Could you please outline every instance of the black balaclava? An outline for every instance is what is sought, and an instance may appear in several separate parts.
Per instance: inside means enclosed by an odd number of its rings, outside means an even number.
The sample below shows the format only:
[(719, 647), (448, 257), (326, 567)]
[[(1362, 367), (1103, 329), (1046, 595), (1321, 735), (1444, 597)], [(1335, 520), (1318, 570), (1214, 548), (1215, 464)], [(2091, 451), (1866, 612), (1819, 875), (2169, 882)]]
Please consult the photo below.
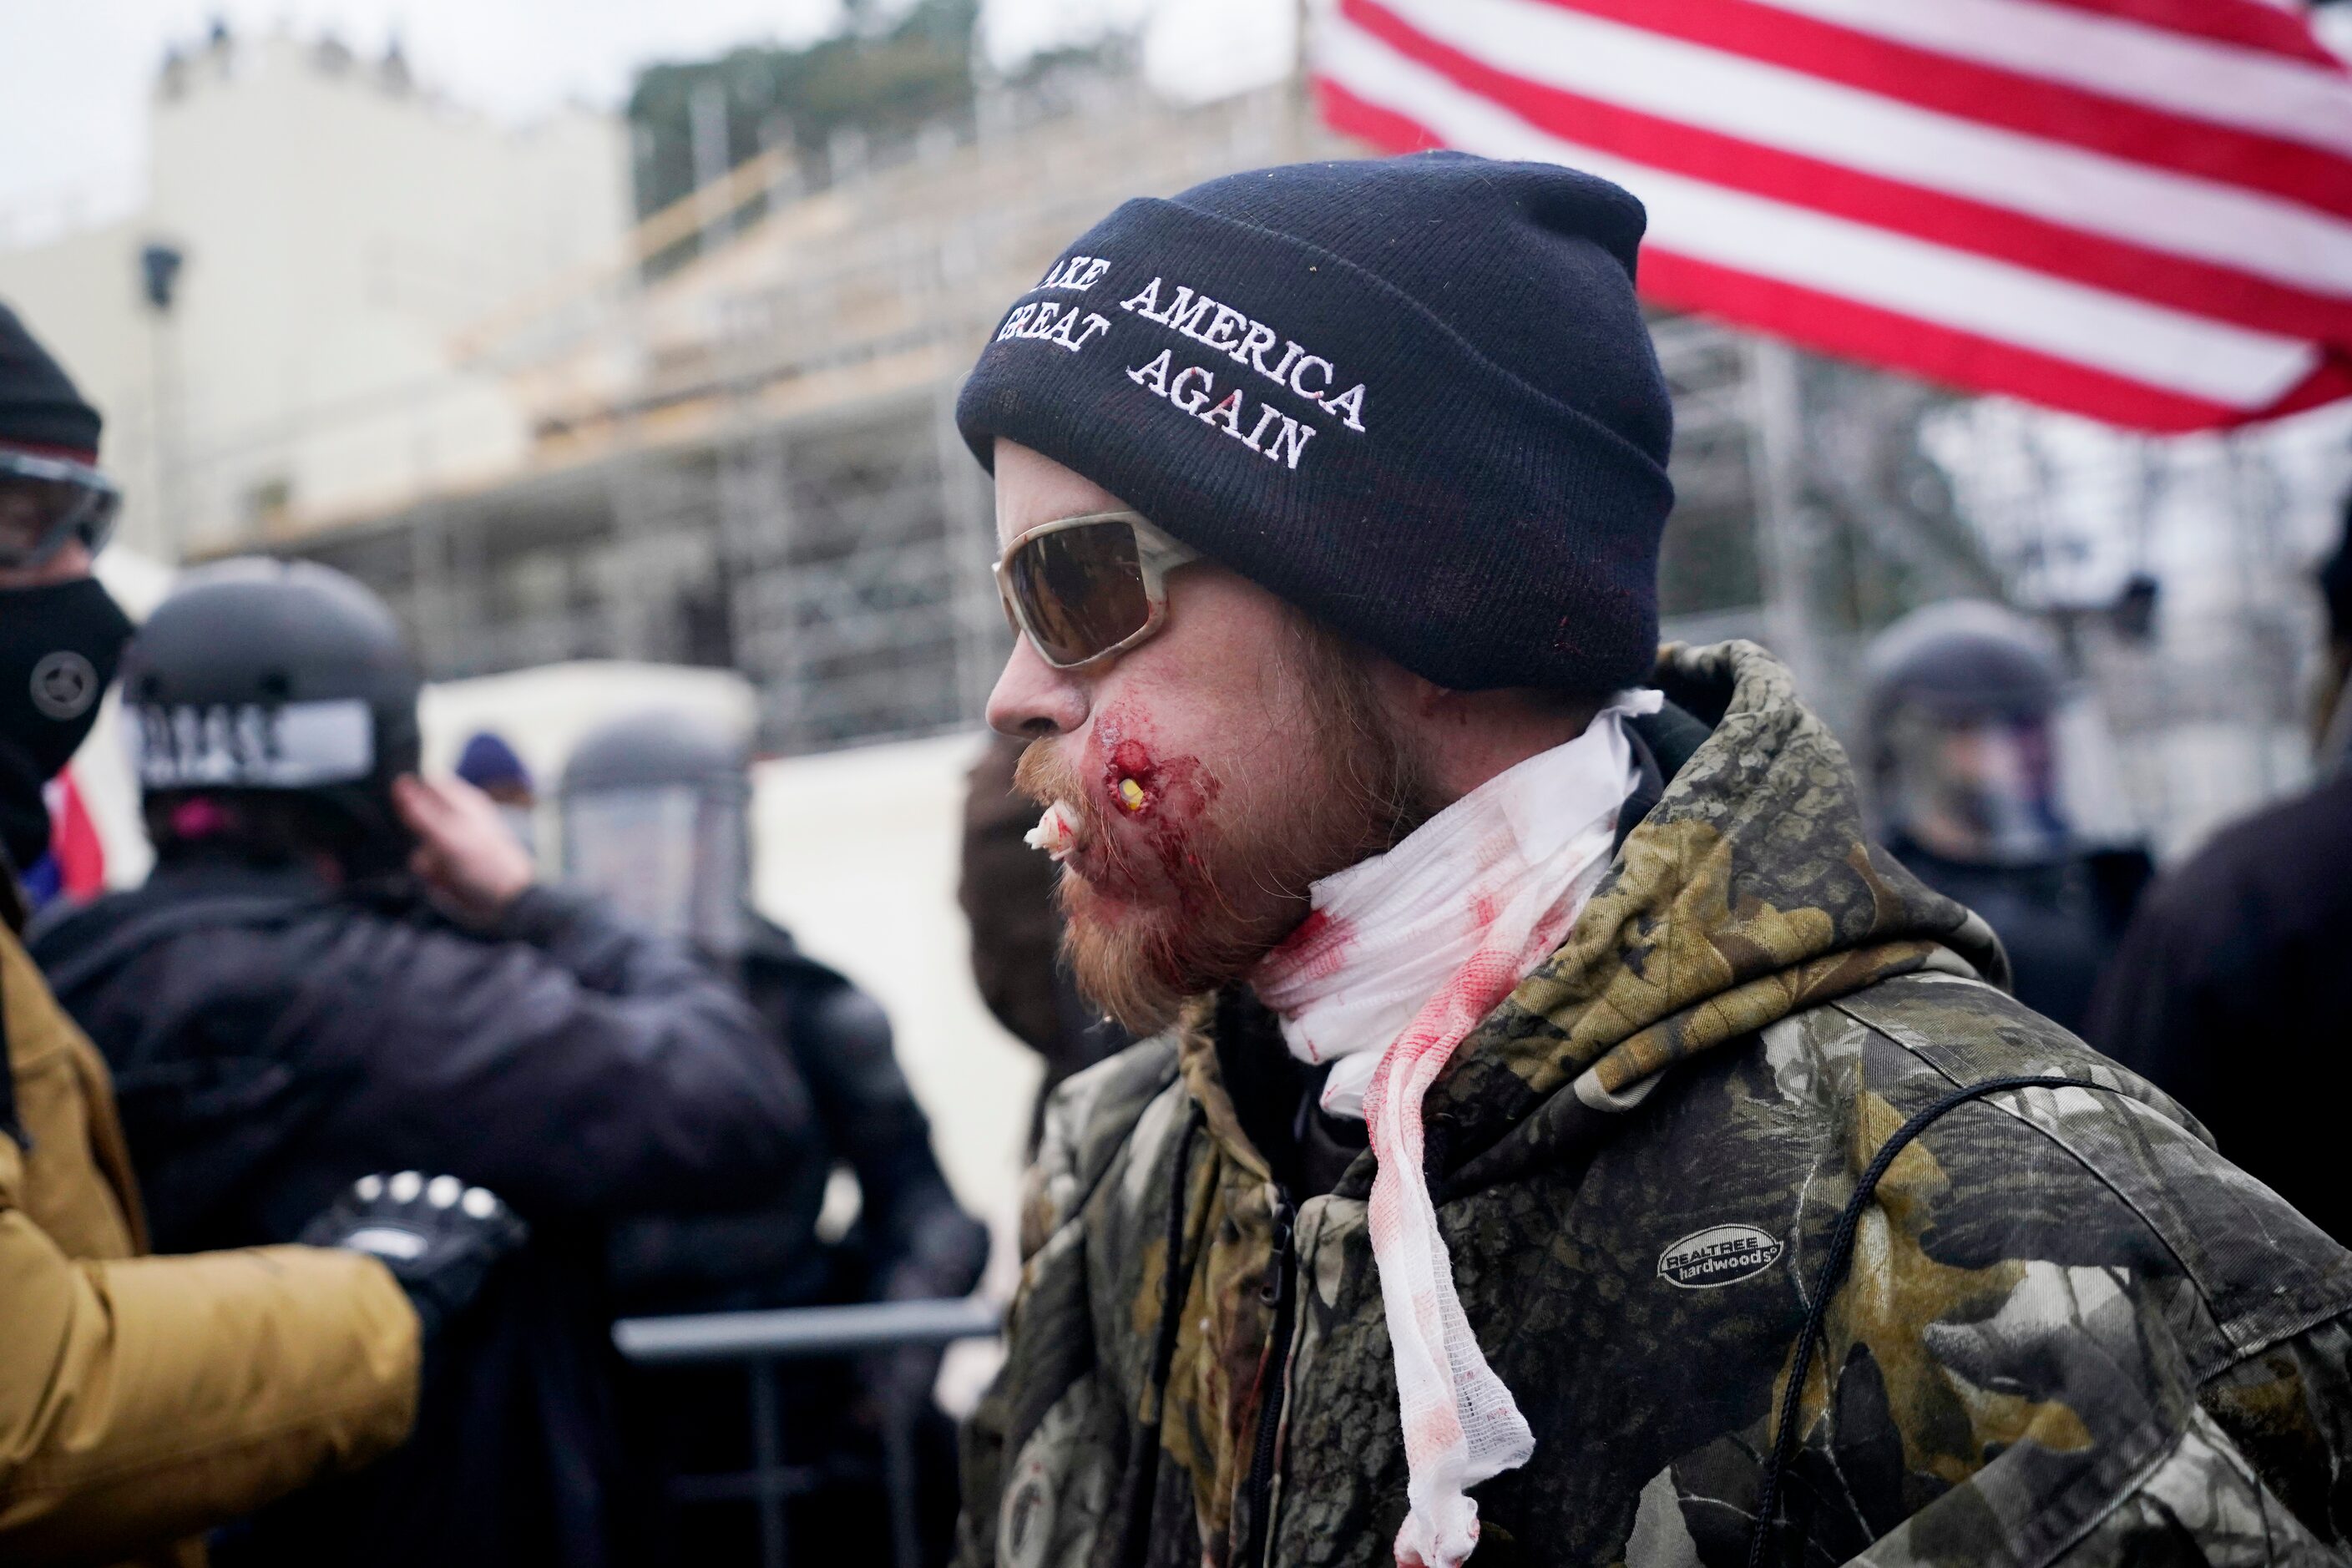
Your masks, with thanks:
[[(37, 586), (0, 589), (0, 845), (16, 869), (27, 868), (47, 852), (50, 829), (42, 787), (65, 766), (96, 720), (100, 698), (112, 678), (133, 626), (99, 583), (85, 578)], [(0, 304), (0, 443), (95, 463), (102, 420), (56, 362), (5, 304)]]
[(42, 786), (64, 767), (95, 722), (105, 688), (111, 680), (133, 626), (98, 581), (85, 578), (37, 587), (0, 589), (0, 843), (16, 868), (28, 868), (47, 852), (50, 827)]

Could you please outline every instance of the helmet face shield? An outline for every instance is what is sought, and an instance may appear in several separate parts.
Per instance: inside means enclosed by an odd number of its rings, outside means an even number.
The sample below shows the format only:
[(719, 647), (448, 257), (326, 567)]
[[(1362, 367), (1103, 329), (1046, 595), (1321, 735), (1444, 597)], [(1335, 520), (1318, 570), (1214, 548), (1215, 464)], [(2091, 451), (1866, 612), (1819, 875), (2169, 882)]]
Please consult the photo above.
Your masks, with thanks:
[(627, 918), (665, 936), (691, 943), (718, 958), (740, 953), (746, 941), (742, 900), (748, 865), (740, 792), (721, 795), (688, 783), (677, 783), (567, 792), (562, 807), (566, 879), (605, 898)]
[(1922, 703), (1906, 707), (1889, 717), (1883, 741), (1880, 810), (1887, 827), (1946, 859), (1980, 865), (2026, 865), (2055, 859), (2068, 853), (2074, 842), (2063, 800), (2053, 724), (2047, 713), (1946, 712)]

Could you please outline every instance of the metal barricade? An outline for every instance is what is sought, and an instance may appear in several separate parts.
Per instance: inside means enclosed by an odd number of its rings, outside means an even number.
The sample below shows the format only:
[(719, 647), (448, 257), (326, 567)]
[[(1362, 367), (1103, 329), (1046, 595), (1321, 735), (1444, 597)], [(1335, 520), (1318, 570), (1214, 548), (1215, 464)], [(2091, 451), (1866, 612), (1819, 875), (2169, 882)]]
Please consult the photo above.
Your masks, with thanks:
[[(791, 1557), (784, 1510), (787, 1500), (814, 1484), (810, 1475), (784, 1462), (777, 1367), (782, 1362), (945, 1346), (961, 1341), (993, 1337), (1001, 1331), (1002, 1309), (979, 1298), (625, 1319), (613, 1324), (614, 1342), (625, 1360), (643, 1368), (743, 1363), (750, 1379), (754, 1468), (741, 1474), (683, 1477), (677, 1500), (694, 1502), (750, 1500), (757, 1510), (762, 1568), (784, 1568)], [(892, 1410), (884, 1430), (885, 1482), (890, 1503), (894, 1559), (897, 1568), (919, 1568), (912, 1409)]]

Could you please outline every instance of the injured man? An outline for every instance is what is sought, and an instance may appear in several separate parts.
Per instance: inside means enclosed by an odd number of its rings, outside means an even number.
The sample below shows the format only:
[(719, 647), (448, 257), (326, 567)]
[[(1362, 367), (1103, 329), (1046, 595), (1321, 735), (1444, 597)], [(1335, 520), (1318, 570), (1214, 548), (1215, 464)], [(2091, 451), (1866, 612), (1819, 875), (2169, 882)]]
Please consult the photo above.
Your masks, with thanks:
[(1626, 191), (1567, 169), (1443, 154), (1258, 170), (1118, 208), (1013, 306), (961, 395), (960, 429), (995, 482), (1000, 591), (1018, 635), (988, 717), (1029, 743), (1018, 777), (1043, 813), (1031, 843), (1060, 863), (1067, 959), (1088, 996), (1146, 1040), (1058, 1091), (1024, 1214), (1024, 1272), (1003, 1371), (966, 1432), (966, 1568), (1528, 1564), (2339, 1563), (2352, 1513), (2352, 1258), (2221, 1156), (2175, 1103), (2016, 1002), (1991, 930), (1868, 842), (1848, 759), (1778, 661), (1754, 644), (1657, 647), (1656, 563), (1670, 491), (1671, 405), (1633, 287), (1644, 210)]

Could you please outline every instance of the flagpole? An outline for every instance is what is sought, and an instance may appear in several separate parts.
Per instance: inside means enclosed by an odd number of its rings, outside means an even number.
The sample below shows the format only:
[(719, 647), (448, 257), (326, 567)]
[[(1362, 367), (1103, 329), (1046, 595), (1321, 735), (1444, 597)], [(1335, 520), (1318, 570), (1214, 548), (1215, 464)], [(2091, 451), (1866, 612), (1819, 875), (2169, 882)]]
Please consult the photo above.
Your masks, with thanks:
[(1797, 352), (1783, 341), (1758, 334), (1747, 335), (1751, 461), (1757, 477), (1755, 521), (1757, 559), (1762, 577), (1766, 634), (1772, 652), (1789, 668), (1799, 695), (1817, 703), (1825, 696), (1811, 587), (1816, 563), (1803, 483), (1806, 434)]

